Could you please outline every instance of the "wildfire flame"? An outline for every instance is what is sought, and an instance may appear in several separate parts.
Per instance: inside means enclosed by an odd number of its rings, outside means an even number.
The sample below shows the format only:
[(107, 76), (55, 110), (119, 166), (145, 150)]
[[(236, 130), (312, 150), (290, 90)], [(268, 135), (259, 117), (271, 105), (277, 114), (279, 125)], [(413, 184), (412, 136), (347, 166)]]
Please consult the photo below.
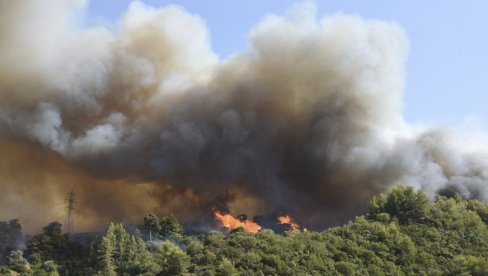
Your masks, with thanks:
[(292, 217), (288, 215), (283, 215), (279, 217), (278, 216), (278, 220), (280, 224), (287, 224), (290, 226), (290, 230), (292, 231), (299, 230), (300, 228), (300, 226), (296, 223), (294, 221)]
[(231, 230), (233, 230), (240, 227), (244, 228), (245, 231), (252, 233), (257, 233), (262, 227), (256, 223), (249, 219), (241, 220), (232, 216), (231, 214), (224, 214), (217, 210), (215, 211), (214, 212), (215, 218), (221, 223), (224, 228)]

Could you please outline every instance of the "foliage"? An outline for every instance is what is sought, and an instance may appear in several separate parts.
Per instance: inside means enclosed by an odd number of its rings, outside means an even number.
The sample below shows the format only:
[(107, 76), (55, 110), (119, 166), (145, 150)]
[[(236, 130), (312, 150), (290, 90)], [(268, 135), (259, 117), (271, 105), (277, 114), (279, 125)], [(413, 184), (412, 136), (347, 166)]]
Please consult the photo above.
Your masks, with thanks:
[(144, 229), (150, 233), (151, 237), (167, 239), (171, 238), (174, 239), (180, 239), (183, 233), (183, 227), (173, 215), (160, 218), (155, 215), (151, 213), (149, 213), (144, 216)]
[[(408, 187), (396, 187), (386, 194), (380, 194), (372, 199), (367, 213), (342, 226), (331, 228), (321, 232), (310, 231), (306, 232), (295, 231), (278, 234), (266, 229), (255, 234), (239, 230), (226, 234), (215, 230), (196, 236), (184, 236), (182, 227), (174, 217), (159, 217), (148, 213), (144, 218), (144, 230), (151, 232), (151, 239), (146, 242), (138, 233), (131, 234), (120, 224), (111, 224), (103, 236), (92, 245), (89, 258), (82, 254), (76, 255), (68, 236), (62, 234), (58, 224), (50, 224), (44, 229), (44, 233), (31, 238), (26, 252), (32, 267), (29, 271), (20, 251), (13, 251), (8, 263), (11, 270), (21, 270), (30, 275), (69, 275), (488, 275), (488, 205), (475, 200), (466, 200), (457, 195), (451, 198), (439, 196), (430, 202), (425, 194)], [(9, 272), (4, 267), (0, 274)], [(72, 264), (76, 261), (82, 264), (77, 266)]]
[[(62, 225), (58, 222), (52, 222), (43, 228), (43, 233), (31, 237), (27, 244), (27, 254), (29, 262), (36, 268), (52, 275), (52, 273), (57, 273), (58, 268), (59, 266), (59, 273), (65, 275), (85, 275), (88, 273), (86, 264), (89, 262), (89, 250), (78, 243), (69, 241), (68, 235), (62, 233)], [(50, 263), (56, 264), (55, 269), (51, 267)]]
[(399, 186), (394, 189), (387, 195), (381, 194), (374, 197), (371, 201), (369, 211), (367, 216), (374, 219), (383, 214), (387, 214), (391, 217), (395, 217), (400, 223), (413, 222), (422, 222), (426, 217), (426, 215), (430, 206), (429, 200), (424, 192), (415, 192), (411, 186)]
[(157, 269), (152, 256), (146, 248), (145, 242), (138, 236), (129, 234), (121, 224), (110, 224), (105, 234), (95, 245), (92, 250), (96, 271), (101, 275), (145, 275), (143, 274), (152, 275)]
[(233, 263), (226, 258), (224, 258), (218, 268), (216, 276), (237, 276), (239, 275), (238, 271), (235, 267)]
[(28, 271), (27, 262), (24, 258), (23, 256), (23, 252), (19, 250), (14, 250), (16, 251), (12, 251), (8, 257), (7, 266), (9, 270), (15, 271), (19, 273), (24, 274)]
[(161, 243), (161, 244), (156, 256), (156, 261), (160, 267), (160, 272), (156, 275), (181, 275), (187, 272), (190, 263), (190, 259), (186, 253), (179, 247), (169, 241), (165, 241)]
[(9, 221), (0, 221), (0, 264), (5, 263), (7, 257), (11, 251), (16, 250), (20, 250), (22, 247), (24, 239), (24, 235), (22, 233), (21, 229), (21, 225), (18, 220), (14, 219)]

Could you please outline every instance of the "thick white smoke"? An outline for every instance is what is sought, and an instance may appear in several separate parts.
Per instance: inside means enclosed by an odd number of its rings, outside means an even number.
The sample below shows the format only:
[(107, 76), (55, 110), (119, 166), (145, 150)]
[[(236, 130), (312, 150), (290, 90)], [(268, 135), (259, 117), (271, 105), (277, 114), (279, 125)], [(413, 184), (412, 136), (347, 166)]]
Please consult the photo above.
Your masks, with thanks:
[[(459, 192), (464, 196), (488, 200), (488, 147), (474, 136), (463, 137), (455, 131), (432, 127), (419, 128), (405, 123), (402, 114), (405, 62), (408, 49), (408, 42), (402, 28), (394, 23), (368, 20), (342, 14), (316, 19), (314, 5), (304, 4), (294, 7), (286, 17), (268, 16), (250, 32), (250, 49), (222, 61), (212, 52), (208, 32), (203, 20), (175, 6), (155, 9), (136, 1), (131, 4), (116, 31), (105, 28), (81, 28), (80, 20), (85, 2), (77, 0), (2, 0), (0, 4), (0, 137), (3, 160), (13, 177), (0, 177), (0, 185), (11, 192), (0, 195), (2, 202), (11, 202), (11, 193), (46, 207), (41, 194), (25, 192), (34, 185), (16, 175), (26, 171), (19, 168), (19, 164), (33, 162), (25, 152), (31, 150), (53, 156), (41, 167), (48, 175), (56, 175), (56, 168), (63, 168), (58, 181), (49, 178), (37, 180), (36, 185), (62, 197), (65, 179), (76, 181), (76, 189), (92, 200), (84, 214), (87, 218), (97, 212), (112, 220), (135, 214), (129, 210), (172, 212), (188, 217), (202, 212), (190, 208), (207, 207), (216, 199), (225, 198), (229, 206), (241, 212), (290, 211), (302, 224), (314, 226), (332, 225), (344, 221), (363, 209), (371, 196), (395, 184), (413, 185), (429, 194)], [(0, 203), (0, 215), (12, 215), (11, 207)], [(85, 218), (86, 225), (97, 224), (96, 220)], [(465, 147), (466, 139), (477, 140)], [(16, 160), (9, 161), (9, 156), (22, 156)], [(27, 216), (25, 211), (19, 211), (18, 216)]]

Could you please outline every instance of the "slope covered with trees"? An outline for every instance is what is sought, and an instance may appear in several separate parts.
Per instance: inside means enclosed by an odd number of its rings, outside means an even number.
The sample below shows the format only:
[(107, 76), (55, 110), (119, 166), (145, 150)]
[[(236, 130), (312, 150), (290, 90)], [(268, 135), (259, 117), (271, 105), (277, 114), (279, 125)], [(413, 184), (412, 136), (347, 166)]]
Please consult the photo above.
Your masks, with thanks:
[(150, 239), (143, 239), (139, 231), (129, 232), (120, 224), (111, 224), (105, 233), (88, 248), (70, 240), (61, 233), (59, 224), (53, 223), (47, 226), (43, 233), (30, 238), (25, 250), (13, 250), (6, 254), (5, 265), (0, 271), (0, 275), (9, 275), (11, 269), (24, 275), (342, 275), (488, 275), (488, 205), (475, 200), (466, 200), (457, 195), (450, 198), (439, 196), (432, 203), (423, 192), (415, 192), (411, 187), (397, 187), (387, 194), (380, 194), (372, 199), (367, 213), (342, 226), (331, 228), (321, 232), (288, 231), (280, 235), (266, 229), (255, 234), (238, 229), (226, 234), (216, 230), (198, 235), (185, 235), (182, 227), (174, 217), (159, 217), (148, 213), (144, 218), (144, 227), (140, 229), (142, 233), (150, 232)]

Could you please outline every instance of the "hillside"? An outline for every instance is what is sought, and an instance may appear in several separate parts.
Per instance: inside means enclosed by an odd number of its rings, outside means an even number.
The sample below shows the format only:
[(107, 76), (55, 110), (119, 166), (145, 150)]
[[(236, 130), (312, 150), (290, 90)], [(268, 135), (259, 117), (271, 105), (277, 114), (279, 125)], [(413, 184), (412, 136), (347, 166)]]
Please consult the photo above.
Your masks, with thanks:
[[(321, 232), (295, 230), (277, 234), (267, 228), (255, 234), (246, 232), (240, 228), (227, 233), (219, 231), (184, 236), (183, 227), (172, 217), (159, 218), (150, 214), (145, 216), (145, 226), (132, 235), (119, 224), (111, 224), (103, 237), (95, 241), (90, 248), (69, 241), (66, 235), (61, 234), (60, 224), (53, 223), (46, 227), (44, 233), (30, 238), (24, 251), (12, 251), (6, 259), (7, 267), (24, 275), (220, 275), (488, 275), (488, 205), (475, 200), (464, 200), (457, 194), (449, 198), (440, 195), (432, 203), (423, 192), (415, 192), (411, 187), (397, 187), (389, 193), (377, 195), (372, 199), (367, 213), (342, 226), (331, 228)], [(151, 227), (151, 240), (143, 240), (144, 234)], [(3, 266), (1, 275), (10, 275), (8, 269)]]

